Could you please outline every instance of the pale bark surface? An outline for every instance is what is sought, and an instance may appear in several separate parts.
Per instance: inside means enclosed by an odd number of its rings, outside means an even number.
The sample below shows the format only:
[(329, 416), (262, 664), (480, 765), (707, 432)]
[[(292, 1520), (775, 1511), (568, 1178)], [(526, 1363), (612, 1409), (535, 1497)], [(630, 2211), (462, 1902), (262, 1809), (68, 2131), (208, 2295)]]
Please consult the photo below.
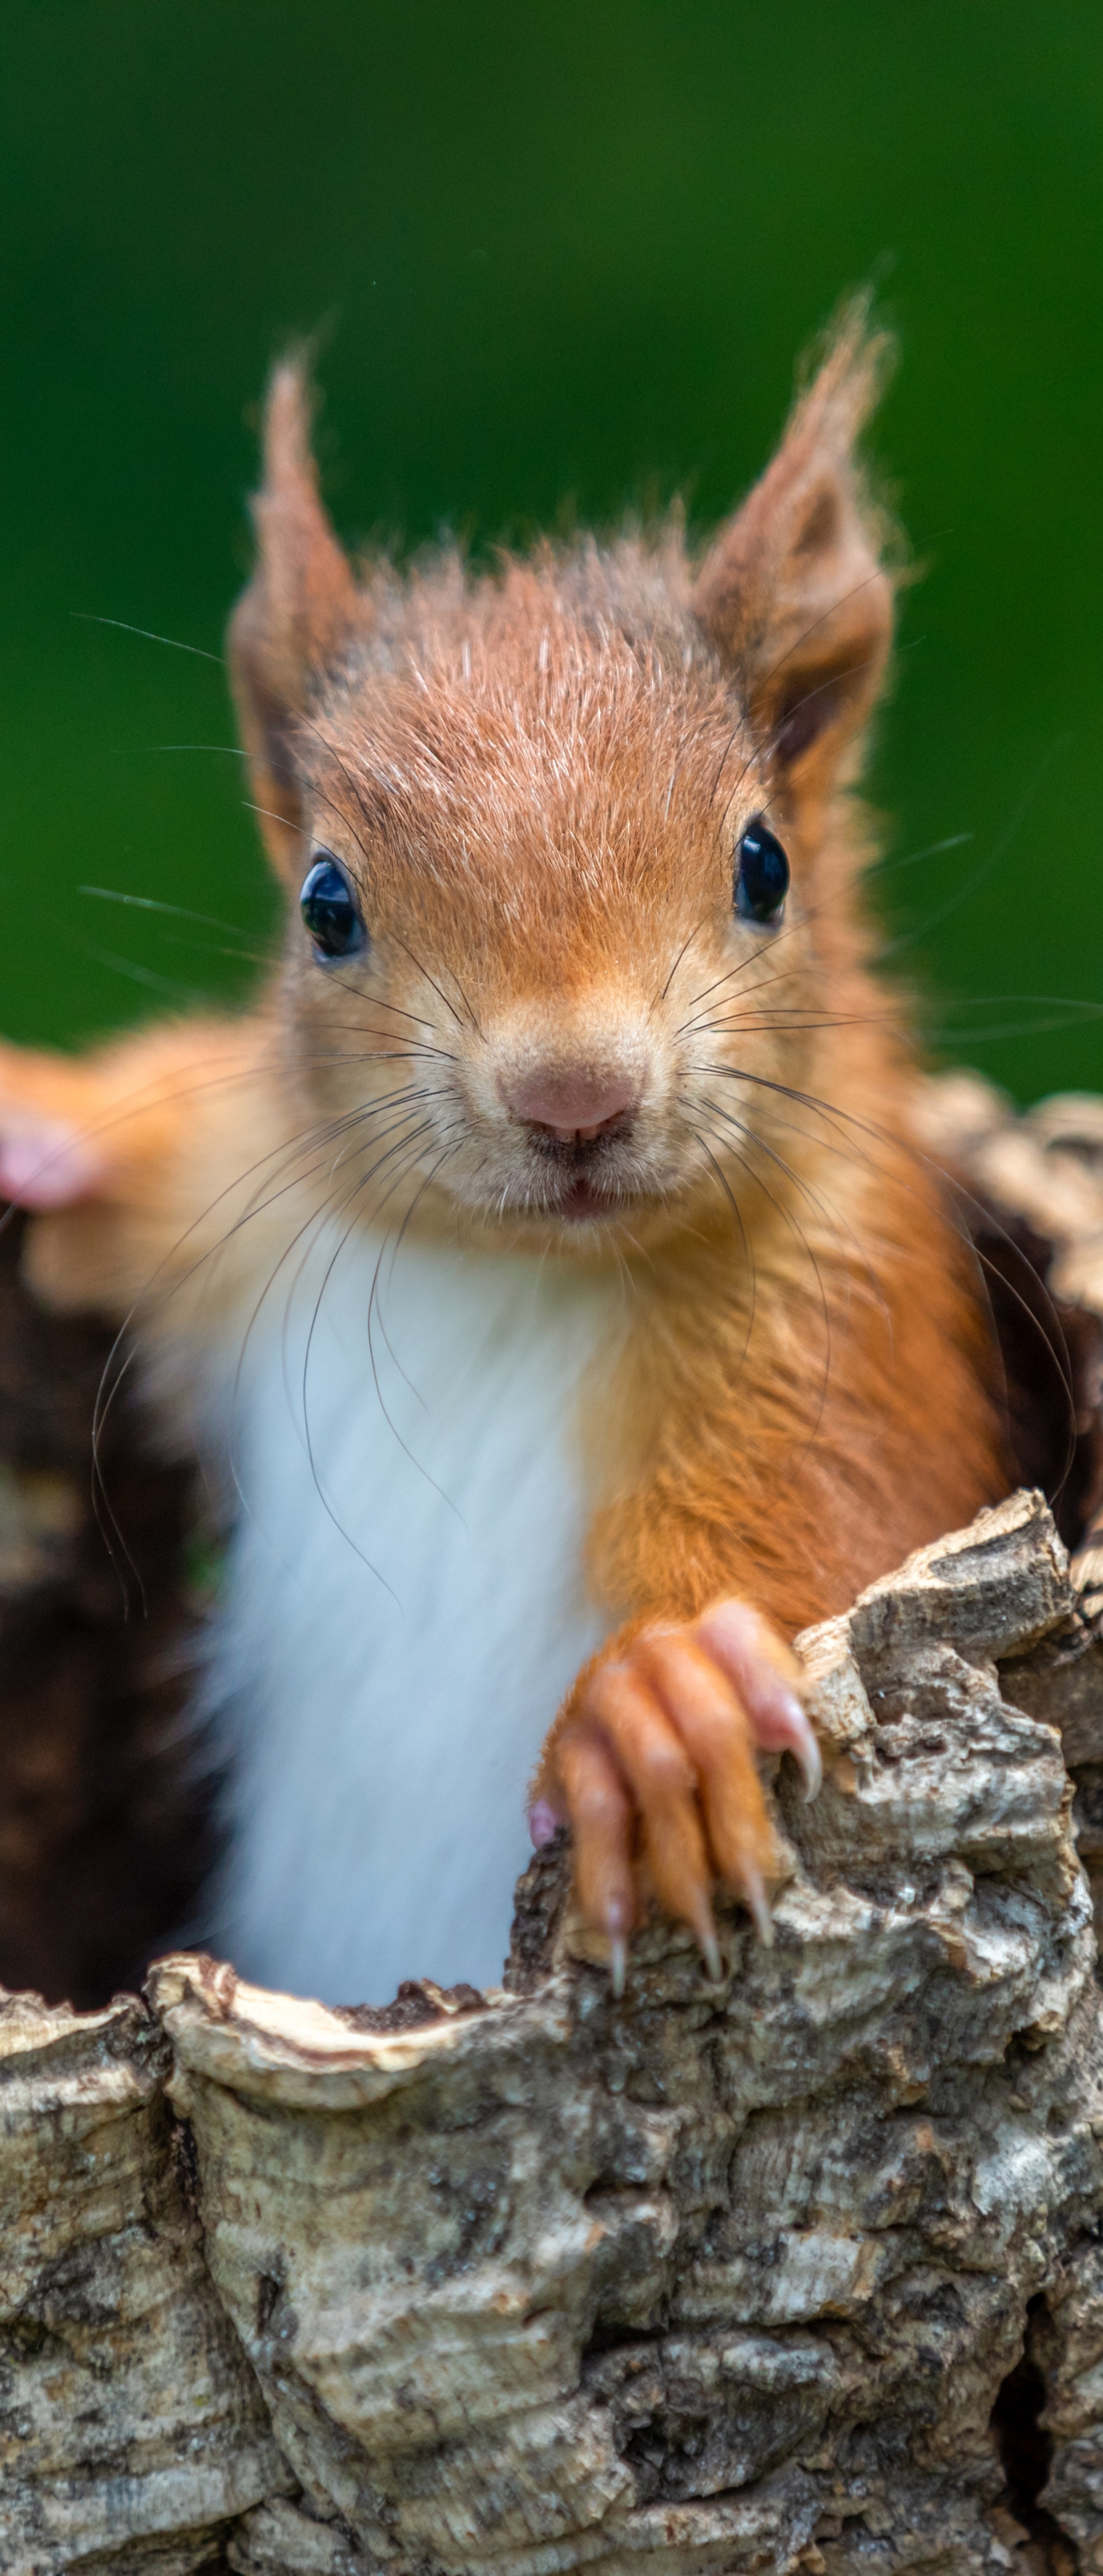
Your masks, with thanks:
[[(994, 2576), (994, 2570), (1103, 2568), (1103, 2024), (1091, 1886), (1103, 1863), (1103, 1650), (1093, 1617), (1103, 1556), (1086, 1549), (1079, 1591), (1041, 1498), (1025, 1493), (919, 1557), (803, 1641), (825, 1761), (824, 1791), (808, 1808), (786, 1763), (773, 1784), (788, 1860), (768, 1952), (734, 1909), (723, 1921), (724, 1979), (709, 1986), (687, 1936), (656, 1924), (635, 1944), (623, 2003), (571, 1916), (563, 1855), (541, 1858), (522, 1881), (508, 1987), (483, 1999), (414, 1987), (385, 2013), (340, 2014), (245, 1987), (228, 1967), (182, 1954), (161, 1963), (148, 1994), (84, 2016), (15, 1995), (0, 2006), (0, 2567), (33, 2576), (77, 2569), (336, 2576), (379, 2567), (538, 2576), (751, 2568), (825, 2576)], [(1103, 1313), (1103, 1107), (1083, 1105), (1073, 1147), (1057, 1109), (1012, 1123), (990, 1093), (929, 1094), (973, 1185), (1026, 1216), (1057, 1245), (1062, 1292)]]

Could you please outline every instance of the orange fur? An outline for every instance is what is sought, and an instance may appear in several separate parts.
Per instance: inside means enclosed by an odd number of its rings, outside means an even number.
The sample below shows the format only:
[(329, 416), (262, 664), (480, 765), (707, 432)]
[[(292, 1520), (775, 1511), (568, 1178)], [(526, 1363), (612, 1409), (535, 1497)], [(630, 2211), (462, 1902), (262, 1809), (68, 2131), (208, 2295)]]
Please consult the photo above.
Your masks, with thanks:
[[(231, 629), (235, 687), (270, 851), (293, 896), (316, 848), (333, 853), (358, 893), (372, 944), (348, 971), (320, 973), (290, 903), (285, 958), (256, 1010), (240, 1020), (150, 1032), (80, 1066), (7, 1052), (0, 1061), (0, 1120), (68, 1121), (96, 1163), (77, 1204), (38, 1217), (30, 1257), (45, 1294), (137, 1317), (170, 1410), (183, 1345), (233, 1333), (297, 1232), (324, 1208), (621, 1270), (625, 1336), (588, 1408), (592, 1580), (623, 1626), (600, 1666), (611, 1670), (649, 1620), (690, 1620), (719, 1595), (746, 1593), (789, 1635), (1007, 1488), (1007, 1469), (975, 1287), (934, 1183), (908, 1141), (907, 1053), (901, 1008), (871, 977), (857, 885), (868, 836), (851, 786), (889, 647), (893, 588), (853, 450), (883, 354), (852, 313), (796, 411), (777, 459), (699, 567), (675, 517), (652, 537), (539, 551), (478, 581), (448, 552), (402, 578), (377, 561), (355, 582), (320, 504), (296, 370), (279, 370), (270, 406), (258, 569)], [(573, 1156), (600, 1203), (592, 1223), (568, 1223), (564, 1158), (509, 1105), (534, 1078), (628, 1083), (633, 1114)], [(742, 826), (765, 813), (793, 863), (786, 925), (767, 935), (732, 918), (732, 874)], [(562, 1717), (545, 1769), (609, 1816), (619, 1794), (572, 1736), (595, 1685), (588, 1671)]]

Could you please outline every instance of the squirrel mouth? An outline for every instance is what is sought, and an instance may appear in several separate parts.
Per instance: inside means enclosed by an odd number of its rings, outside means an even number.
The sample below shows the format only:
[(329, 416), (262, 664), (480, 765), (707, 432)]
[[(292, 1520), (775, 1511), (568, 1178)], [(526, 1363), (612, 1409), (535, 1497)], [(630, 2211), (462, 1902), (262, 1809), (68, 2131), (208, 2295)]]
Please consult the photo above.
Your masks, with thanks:
[(587, 1141), (572, 1147), (545, 1148), (541, 1155), (545, 1188), (540, 1191), (539, 1215), (571, 1225), (611, 1223), (624, 1216), (640, 1194), (627, 1173), (617, 1174), (618, 1156), (599, 1151)]
[(578, 1222), (606, 1219), (619, 1212), (623, 1202), (619, 1196), (596, 1187), (590, 1179), (580, 1175), (572, 1181), (568, 1189), (556, 1205), (554, 1213), (568, 1222)]

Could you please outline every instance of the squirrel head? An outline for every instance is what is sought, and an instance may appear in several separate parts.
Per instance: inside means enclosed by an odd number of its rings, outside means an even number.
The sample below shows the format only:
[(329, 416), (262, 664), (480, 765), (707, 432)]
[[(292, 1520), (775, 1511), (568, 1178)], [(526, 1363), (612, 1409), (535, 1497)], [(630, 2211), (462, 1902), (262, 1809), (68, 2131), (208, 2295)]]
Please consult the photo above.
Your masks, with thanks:
[(265, 836), (289, 897), (286, 953), (277, 995), (292, 1071), (336, 1145), (354, 1212), (458, 1203), (481, 1226), (591, 1248), (606, 1238), (648, 1239), (769, 1184), (790, 1092), (808, 1088), (862, 952), (851, 886), (857, 837), (847, 796), (891, 644), (893, 581), (854, 447), (886, 357), (857, 305), (846, 312), (769, 468), (700, 560), (691, 557), (677, 513), (650, 534), (550, 545), (476, 577), (447, 549), (400, 574), (378, 559), (353, 572), (320, 503), (302, 366), (282, 363), (269, 389), (256, 570), (230, 625), (233, 683)]

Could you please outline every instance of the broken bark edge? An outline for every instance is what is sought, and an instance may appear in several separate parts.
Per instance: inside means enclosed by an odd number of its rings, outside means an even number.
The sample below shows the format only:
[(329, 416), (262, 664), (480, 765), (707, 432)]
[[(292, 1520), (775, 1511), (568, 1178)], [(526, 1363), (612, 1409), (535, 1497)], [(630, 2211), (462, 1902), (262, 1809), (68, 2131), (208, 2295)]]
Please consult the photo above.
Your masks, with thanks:
[[(0, 2146), (7, 2184), (0, 2424), (7, 2565), (37, 2576), (73, 2569), (296, 2571), (629, 2569), (644, 2557), (660, 2568), (986, 2569), (1048, 2564), (1103, 2543), (1103, 2027), (1090, 1889), (1072, 1826), (1077, 1775), (1103, 1759), (1103, 1652), (1041, 1496), (1025, 1493), (935, 1546), (802, 1641), (826, 1778), (812, 1809), (782, 1763), (773, 1792), (790, 1859), (768, 1954), (735, 1908), (723, 1915), (724, 1980), (707, 1985), (688, 1936), (654, 1922), (635, 1945), (624, 2002), (616, 2004), (572, 1917), (565, 1852), (538, 1856), (521, 1884), (509, 1986), (485, 1998), (407, 1991), (397, 2028), (249, 1986), (224, 1964), (183, 1952), (157, 1964), (147, 1993), (86, 2016), (12, 1996), (0, 2008)], [(1080, 1759), (1070, 1775), (1060, 1733), (1067, 1714)]]
[[(0, 2141), (6, 2222), (0, 2284), (0, 2507), (4, 2566), (29, 2576), (73, 2570), (338, 2576), (382, 2568), (511, 2576), (743, 2568), (828, 2576), (931, 2576), (1103, 2565), (1103, 2025), (1092, 1898), (1103, 1867), (1103, 1672), (1090, 1532), (1076, 1586), (1045, 1502), (1027, 1491), (916, 1557), (802, 1642), (825, 1763), (824, 1791), (809, 1809), (783, 1762), (772, 1787), (789, 1858), (766, 1954), (736, 1908), (722, 1914), (723, 1981), (707, 1984), (688, 1936), (656, 1922), (636, 1941), (622, 2005), (572, 1915), (564, 1850), (538, 1856), (522, 1881), (505, 1988), (484, 1998), (412, 1985), (385, 2009), (342, 2012), (247, 1986), (228, 1965), (186, 1953), (159, 1962), (147, 1992), (84, 2015), (14, 1994), (0, 2004)], [(1054, 1104), (1023, 1122), (969, 1076), (928, 1092), (976, 1186), (1048, 1233), (1062, 1278), (1092, 1314), (1103, 1308), (1103, 1104)]]

